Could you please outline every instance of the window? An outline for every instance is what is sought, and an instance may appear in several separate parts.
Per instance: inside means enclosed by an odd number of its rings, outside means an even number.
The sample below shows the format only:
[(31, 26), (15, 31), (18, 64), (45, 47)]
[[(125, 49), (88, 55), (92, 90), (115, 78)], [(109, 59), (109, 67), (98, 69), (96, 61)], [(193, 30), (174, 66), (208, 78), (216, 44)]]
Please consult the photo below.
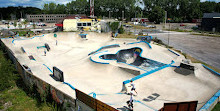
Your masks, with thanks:
[(87, 26), (91, 26), (91, 23), (87, 23)]
[(83, 26), (86, 26), (88, 24), (84, 23), (83, 22)]
[(82, 26), (82, 23), (77, 23), (77, 26)]

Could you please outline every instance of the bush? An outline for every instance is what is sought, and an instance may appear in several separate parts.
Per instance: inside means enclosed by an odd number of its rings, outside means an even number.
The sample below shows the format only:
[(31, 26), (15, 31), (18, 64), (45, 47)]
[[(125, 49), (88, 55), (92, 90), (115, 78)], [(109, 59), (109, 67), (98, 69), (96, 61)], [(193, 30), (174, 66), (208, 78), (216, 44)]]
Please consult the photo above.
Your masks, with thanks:
[(121, 26), (119, 29), (119, 34), (123, 34), (124, 33), (124, 29), (122, 25)]
[(109, 25), (112, 31), (112, 32), (116, 32), (117, 28), (118, 30), (119, 22), (113, 22)]
[(194, 30), (198, 30), (198, 28), (199, 27), (195, 26), (191, 28)]
[(15, 72), (15, 70), (13, 64), (11, 64), (11, 61), (6, 59), (3, 54), (3, 52), (4, 51), (0, 50), (0, 91), (2, 91), (15, 85), (14, 79), (15, 80), (17, 78)]

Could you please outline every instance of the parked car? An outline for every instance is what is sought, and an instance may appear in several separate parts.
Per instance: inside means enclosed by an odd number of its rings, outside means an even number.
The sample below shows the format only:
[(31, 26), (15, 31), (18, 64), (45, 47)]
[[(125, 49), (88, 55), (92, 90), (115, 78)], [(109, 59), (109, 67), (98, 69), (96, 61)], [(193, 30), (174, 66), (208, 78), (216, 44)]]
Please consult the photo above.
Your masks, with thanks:
[(180, 26), (186, 26), (184, 24), (180, 24)]
[(46, 26), (46, 24), (44, 23), (37, 23), (37, 26)]
[(145, 24), (141, 24), (141, 26), (147, 27), (149, 25)]
[(134, 26), (128, 25), (122, 25), (127, 28), (132, 27)]
[(153, 25), (149, 25), (145, 27), (151, 28), (155, 28), (157, 27)]

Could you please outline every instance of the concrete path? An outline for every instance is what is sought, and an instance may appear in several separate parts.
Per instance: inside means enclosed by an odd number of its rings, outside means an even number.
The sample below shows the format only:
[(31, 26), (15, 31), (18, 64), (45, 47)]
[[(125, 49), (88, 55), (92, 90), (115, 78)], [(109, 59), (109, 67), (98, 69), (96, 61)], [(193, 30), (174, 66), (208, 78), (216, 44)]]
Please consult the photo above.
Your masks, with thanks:
[(211, 37), (205, 36), (191, 35), (190, 33), (180, 32), (169, 32), (169, 35), (167, 31), (166, 33), (158, 33), (150, 34), (148, 35), (152, 35), (152, 36), (162, 40), (165, 44), (168, 44), (168, 35), (169, 37), (169, 45), (175, 48), (175, 49), (182, 50), (183, 52), (188, 54), (197, 59), (206, 63), (219, 69), (220, 69), (220, 37)]

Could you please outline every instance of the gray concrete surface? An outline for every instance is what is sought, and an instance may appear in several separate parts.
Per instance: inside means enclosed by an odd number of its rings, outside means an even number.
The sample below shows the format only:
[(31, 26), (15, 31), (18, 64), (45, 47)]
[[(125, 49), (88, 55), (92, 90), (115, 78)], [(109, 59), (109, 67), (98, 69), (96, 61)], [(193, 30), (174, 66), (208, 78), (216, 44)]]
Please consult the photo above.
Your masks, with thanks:
[[(110, 33), (96, 33), (88, 32), (87, 40), (82, 39), (78, 36), (79, 32), (59, 32), (56, 39), (53, 37), (53, 33), (43, 35), (32, 39), (23, 38), (14, 38), (2, 39), (5, 45), (10, 48), (14, 55), (21, 64), (29, 67), (34, 75), (66, 94), (75, 99), (75, 91), (66, 85), (53, 79), (50, 75), (51, 74), (50, 70), (54, 65), (64, 72), (64, 81), (87, 94), (91, 94), (91, 92), (95, 92), (97, 94), (96, 98), (107, 104), (108, 104), (115, 108), (119, 108), (123, 111), (124, 106), (127, 106), (126, 101), (129, 100), (130, 96), (121, 92), (123, 81), (136, 77), (137, 76), (121, 69), (120, 67), (132, 69), (136, 67), (123, 63), (118, 63), (112, 60), (103, 60), (98, 57), (104, 54), (114, 54), (123, 49), (129, 49), (135, 47), (139, 47), (143, 49), (141, 56), (150, 59), (164, 63), (170, 64), (172, 59), (175, 63), (171, 65), (178, 66), (181, 61), (186, 59), (181, 55), (177, 56), (169, 51), (165, 48), (151, 43), (152, 49), (144, 43), (134, 44), (123, 44), (125, 43), (138, 42), (134, 39), (116, 39), (112, 40)], [(198, 100), (199, 103), (197, 109), (198, 111), (220, 88), (220, 78), (207, 70), (200, 64), (190, 64), (196, 67), (194, 74), (184, 75), (175, 72), (175, 67), (168, 67), (162, 70), (160, 70), (142, 78), (134, 81), (137, 89), (138, 95), (133, 98), (139, 102), (134, 102), (134, 111), (152, 111), (161, 109), (164, 103), (171, 101), (178, 102)], [(88, 56), (89, 53), (98, 49), (103, 46), (110, 45), (119, 43), (120, 47), (104, 49), (98, 53)], [(51, 49), (44, 57), (44, 49), (38, 49), (37, 47), (44, 45), (46, 43), (50, 44), (49, 45)], [(156, 100), (144, 101), (154, 93), (161, 95)], [(131, 90), (130, 84), (126, 84), (127, 92)], [(35, 61), (29, 59), (30, 54), (34, 57)], [(26, 53), (22, 53), (21, 46), (25, 49)], [(100, 64), (100, 62), (107, 62), (110, 64)], [(57, 46), (55, 40), (59, 41)], [(142, 71), (141, 74), (146, 73), (146, 71)]]
[(206, 63), (219, 69), (220, 69), (220, 38), (218, 37), (211, 37), (205, 36), (191, 35), (190, 33), (180, 32), (165, 32), (167, 33), (151, 34), (153, 37), (157, 37), (157, 38), (162, 40), (165, 44), (168, 44), (168, 36), (169, 38), (169, 45), (175, 48), (175, 49), (182, 50), (183, 52), (188, 54), (197, 59)]

